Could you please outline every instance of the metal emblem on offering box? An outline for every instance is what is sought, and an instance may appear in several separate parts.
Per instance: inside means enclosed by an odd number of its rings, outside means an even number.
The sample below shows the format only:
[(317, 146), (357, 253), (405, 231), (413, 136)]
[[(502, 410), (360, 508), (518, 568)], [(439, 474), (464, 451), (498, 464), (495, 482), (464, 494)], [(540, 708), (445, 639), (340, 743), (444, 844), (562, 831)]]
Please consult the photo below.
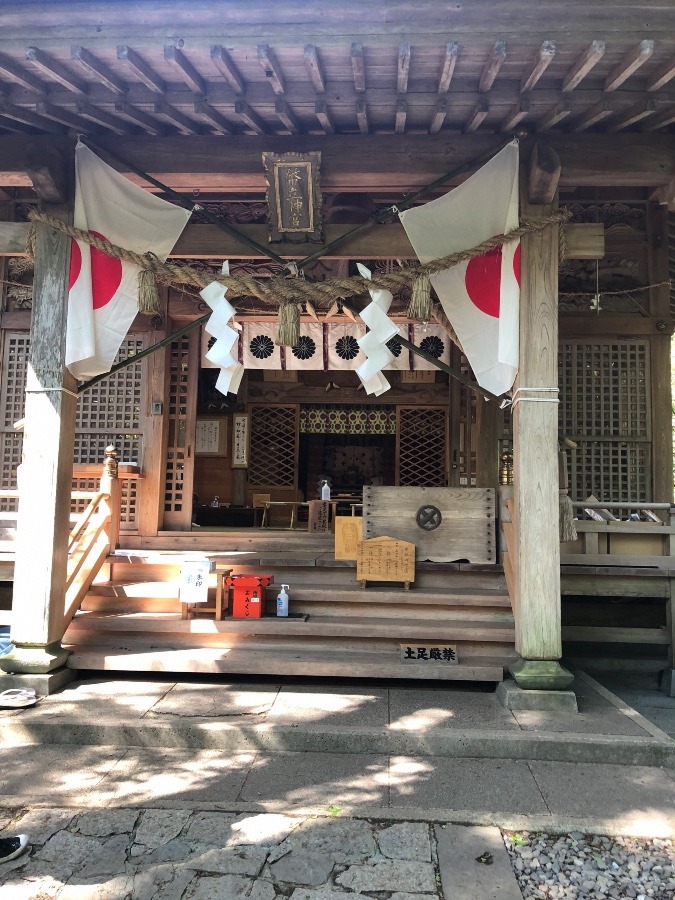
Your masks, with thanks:
[(277, 154), (265, 151), (262, 155), (267, 185), (267, 194), (270, 236), (270, 241), (322, 242), (322, 199), (319, 177), (321, 156), (319, 152)]

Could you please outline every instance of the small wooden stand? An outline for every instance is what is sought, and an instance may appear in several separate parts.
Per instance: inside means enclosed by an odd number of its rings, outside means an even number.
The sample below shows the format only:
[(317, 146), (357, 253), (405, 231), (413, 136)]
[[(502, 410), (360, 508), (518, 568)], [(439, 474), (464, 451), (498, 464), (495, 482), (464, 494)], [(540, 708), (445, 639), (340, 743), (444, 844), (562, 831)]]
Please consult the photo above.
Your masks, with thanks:
[(405, 590), (409, 590), (410, 583), (415, 581), (415, 544), (384, 536), (360, 542), (357, 548), (357, 579), (361, 585), (361, 589), (365, 589), (367, 581), (390, 582), (402, 582)]

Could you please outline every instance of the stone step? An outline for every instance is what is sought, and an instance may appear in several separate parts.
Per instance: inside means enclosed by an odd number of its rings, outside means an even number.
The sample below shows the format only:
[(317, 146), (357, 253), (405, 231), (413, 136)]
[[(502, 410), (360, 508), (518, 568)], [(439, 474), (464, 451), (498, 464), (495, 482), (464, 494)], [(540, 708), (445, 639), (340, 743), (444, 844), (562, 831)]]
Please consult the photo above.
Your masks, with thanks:
[(277, 637), (377, 639), (393, 642), (453, 643), (462, 641), (512, 643), (516, 637), (512, 620), (485, 621), (467, 618), (455, 619), (437, 619), (427, 623), (416, 619), (378, 619), (363, 617), (310, 615), (307, 620), (271, 617), (252, 619), (226, 618), (220, 621), (198, 617), (185, 620), (177, 613), (160, 613), (102, 614), (95, 612), (80, 611), (69, 626), (69, 633), (84, 630), (100, 633), (111, 632), (166, 634), (177, 633), (188, 634), (197, 640), (199, 635), (222, 636), (242, 634), (253, 635), (273, 635)]

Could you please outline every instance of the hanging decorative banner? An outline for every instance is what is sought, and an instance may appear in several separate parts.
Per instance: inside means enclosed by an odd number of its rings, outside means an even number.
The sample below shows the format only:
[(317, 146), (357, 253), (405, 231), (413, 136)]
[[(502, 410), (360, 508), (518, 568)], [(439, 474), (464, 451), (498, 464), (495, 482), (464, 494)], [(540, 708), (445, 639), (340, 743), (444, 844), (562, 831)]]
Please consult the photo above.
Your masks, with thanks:
[[(440, 361), (450, 365), (450, 340), (446, 331), (440, 325), (432, 324), (413, 325), (413, 342), (423, 350)], [(436, 371), (436, 367), (418, 355), (414, 354), (413, 366), (414, 370)]]
[(276, 330), (276, 324), (266, 323), (249, 322), (244, 323), (242, 337), (243, 346), (242, 351), (243, 364), (246, 369), (281, 369), (281, 358), (280, 347), (275, 344)]
[(323, 327), (322, 323), (300, 323), (300, 337), (298, 343), (293, 347), (285, 347), (285, 364), (287, 370), (324, 370), (324, 357), (323, 352), (324, 346)]
[(393, 357), (391, 361), (386, 367), (387, 370), (409, 371), (411, 367), (410, 357), (411, 355), (409, 349), (403, 346), (397, 339), (398, 334), (407, 339), (407, 325), (398, 326), (397, 334), (387, 341), (386, 345), (391, 352)]
[[(368, 359), (357, 368), (356, 372), (362, 383), (367, 394), (378, 396), (387, 391), (391, 386), (382, 371), (386, 366), (391, 364), (395, 357), (385, 343), (398, 332), (397, 326), (386, 316), (394, 296), (390, 291), (378, 289), (369, 291), (372, 301), (359, 314), (370, 330), (357, 342)], [(372, 274), (368, 268), (358, 262), (357, 267), (362, 277), (370, 279)]]
[(265, 151), (262, 156), (267, 183), (267, 195), (270, 230), (270, 241), (322, 242), (322, 199), (319, 174), (321, 158), (320, 152), (277, 154)]
[(356, 324), (346, 324), (342, 325), (331, 325), (329, 330), (327, 351), (328, 369), (333, 370), (355, 370), (366, 360), (366, 356), (360, 349), (359, 341), (365, 334), (365, 326)]
[[(238, 341), (239, 332), (228, 324), (235, 314), (235, 310), (225, 298), (227, 288), (217, 282), (212, 282), (199, 293), (214, 312), (204, 327), (204, 331), (217, 339), (208, 351), (205, 358), (221, 370), (216, 383), (216, 389), (225, 396), (230, 392), (237, 394), (245, 369), (231, 352)], [(229, 274), (229, 266), (227, 262), (223, 264), (223, 274)]]

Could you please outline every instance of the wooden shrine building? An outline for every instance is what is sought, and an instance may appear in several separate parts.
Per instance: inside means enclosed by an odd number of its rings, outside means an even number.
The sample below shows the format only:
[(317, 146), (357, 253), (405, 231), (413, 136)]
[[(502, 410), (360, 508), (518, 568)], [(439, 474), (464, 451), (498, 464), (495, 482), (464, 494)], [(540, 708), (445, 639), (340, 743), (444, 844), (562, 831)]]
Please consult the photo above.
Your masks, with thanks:
[[(629, 622), (597, 603), (603, 640), (670, 648), (665, 684), (673, 685), (671, 588), (675, 574), (671, 379), (672, 271), (675, 257), (675, 21), (671, 0), (572, 3), (525, 0), (461, 4), (428, 0), (352, 2), (126, 0), (29, 2), (0, 6), (0, 516), (4, 525), (0, 577), (13, 583), (10, 654), (0, 659), (4, 671), (51, 676), (65, 667), (374, 675), (500, 680), (506, 666), (523, 688), (566, 688), (571, 679), (560, 665), (563, 638), (589, 640), (585, 623), (561, 619), (561, 595), (630, 597), (638, 603)], [(356, 274), (356, 262), (379, 274), (403, 270), (417, 259), (393, 209), (407, 196), (457, 170), (419, 202), (441, 196), (517, 135), (521, 162), (520, 213), (533, 221), (565, 209), (568, 220), (523, 236), (518, 402), (505, 409), (472, 387), (473, 374), (438, 303), (430, 320), (408, 318), (409, 289), (395, 293), (391, 313), (404, 339), (382, 396), (365, 394), (353, 369), (364, 296), (329, 302), (319, 296), (301, 309), (302, 342), (292, 349), (275, 345), (279, 303), (248, 297), (233, 299), (240, 336), (235, 349), (246, 370), (237, 394), (218, 392), (203, 324), (208, 308), (193, 286), (163, 285), (158, 310), (138, 316), (119, 350), (118, 363), (159, 343), (156, 349), (81, 390), (64, 363), (71, 238), (45, 223), (35, 225), (34, 260), (26, 252), (33, 211), (72, 223), (74, 147), (78, 135), (110, 165), (151, 192), (177, 191), (194, 211), (170, 257), (215, 277), (228, 259), (231, 275), (266, 280), (285, 274), (284, 263), (317, 253), (303, 273), (317, 283)], [(307, 621), (246, 623), (182, 618), (175, 594), (161, 597), (149, 613), (168, 650), (161, 661), (128, 639), (147, 607), (104, 601), (120, 566), (176, 579), (180, 552), (224, 553), (220, 564), (244, 572), (247, 551), (257, 572), (295, 551), (307, 550), (308, 534), (275, 530), (304, 515), (325, 477), (332, 481), (334, 513), (364, 512), (364, 536), (373, 537), (381, 487), (389, 489), (413, 523), (395, 535), (415, 543), (420, 490), (440, 506), (440, 491), (455, 490), (439, 555), (418, 559), (419, 580), (406, 601), (376, 590), (348, 597), (354, 568), (334, 566), (332, 536), (317, 536), (314, 573), (294, 596)], [(265, 154), (315, 156), (317, 232), (312, 243), (275, 232)], [(459, 666), (433, 670), (399, 664), (399, 645), (432, 643), (439, 628), (459, 653)], [(452, 544), (473, 501), (484, 504), (482, 538), (474, 544)], [(578, 520), (576, 541), (559, 541), (559, 487), (567, 489)], [(78, 543), (88, 527), (68, 524), (93, 495), (99, 510), (93, 551)], [(244, 658), (248, 639), (271, 650), (267, 663)], [(98, 478), (109, 444), (118, 451), (103, 480)], [(340, 236), (374, 218), (378, 223), (331, 247)], [(372, 664), (354, 664), (354, 646), (374, 654)], [(190, 647), (208, 650), (209, 663), (190, 661)], [(293, 669), (284, 639), (300, 660)], [(120, 635), (133, 651), (119, 652)]]

